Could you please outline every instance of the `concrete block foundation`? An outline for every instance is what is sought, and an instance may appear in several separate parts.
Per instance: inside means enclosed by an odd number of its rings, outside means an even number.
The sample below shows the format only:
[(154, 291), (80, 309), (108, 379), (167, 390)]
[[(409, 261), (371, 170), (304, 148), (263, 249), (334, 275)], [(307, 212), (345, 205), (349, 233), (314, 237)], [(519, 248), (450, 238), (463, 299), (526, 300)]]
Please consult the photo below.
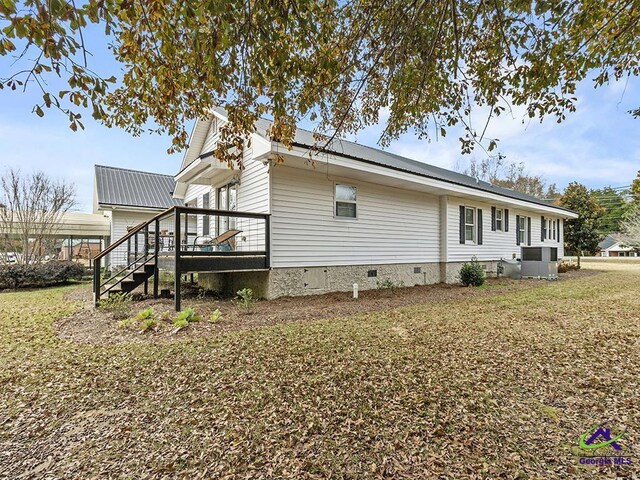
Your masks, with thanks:
[[(438, 263), (428, 263), (373, 265), (313, 267), (291, 267), (273, 268), (268, 271), (254, 271), (219, 273), (199, 273), (198, 282), (202, 287), (229, 295), (233, 295), (242, 288), (251, 288), (257, 297), (271, 299), (283, 296), (300, 296), (342, 291), (352, 291), (355, 282), (361, 291), (378, 288), (382, 284), (391, 283), (408, 287), (412, 286), (439, 283), (457, 283), (459, 270), (463, 262)], [(497, 261), (479, 262), (486, 266), (487, 276), (496, 276)]]

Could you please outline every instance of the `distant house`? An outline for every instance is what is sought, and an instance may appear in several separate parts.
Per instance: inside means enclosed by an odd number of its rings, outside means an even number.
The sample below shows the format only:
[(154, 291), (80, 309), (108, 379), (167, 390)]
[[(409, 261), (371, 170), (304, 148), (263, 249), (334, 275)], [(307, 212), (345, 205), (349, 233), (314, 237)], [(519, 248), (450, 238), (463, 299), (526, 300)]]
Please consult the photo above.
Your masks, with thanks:
[(598, 255), (602, 257), (637, 257), (637, 251), (634, 247), (625, 246), (620, 237), (620, 234), (609, 234), (598, 244), (599, 250)]
[[(110, 238), (112, 242), (124, 236), (131, 228), (152, 218), (157, 214), (173, 206), (184, 204), (181, 200), (173, 198), (173, 194), (175, 183), (172, 176), (160, 174), (106, 166), (95, 165), (95, 174), (93, 212), (102, 214), (110, 219)], [(127, 265), (127, 249), (118, 247), (110, 256), (110, 265)]]

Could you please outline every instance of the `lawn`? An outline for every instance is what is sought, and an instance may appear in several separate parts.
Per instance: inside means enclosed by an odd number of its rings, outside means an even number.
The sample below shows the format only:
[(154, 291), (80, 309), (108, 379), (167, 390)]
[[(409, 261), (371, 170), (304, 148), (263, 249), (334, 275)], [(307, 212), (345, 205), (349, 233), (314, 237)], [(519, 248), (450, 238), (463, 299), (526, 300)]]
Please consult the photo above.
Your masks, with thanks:
[(84, 344), (58, 338), (53, 327), (55, 321), (80, 307), (63, 299), (72, 287), (0, 295), (0, 354), (4, 365), (0, 372), (0, 478), (351, 478), (429, 479), (434, 478), (630, 478), (639, 472), (637, 465), (594, 467), (579, 464), (579, 435), (605, 421), (615, 432), (629, 429), (621, 441), (625, 454), (640, 462), (640, 409), (638, 377), (640, 370), (640, 265), (507, 292), (495, 289), (487, 294), (464, 296), (337, 318), (315, 319), (220, 333), (212, 336), (151, 343)]

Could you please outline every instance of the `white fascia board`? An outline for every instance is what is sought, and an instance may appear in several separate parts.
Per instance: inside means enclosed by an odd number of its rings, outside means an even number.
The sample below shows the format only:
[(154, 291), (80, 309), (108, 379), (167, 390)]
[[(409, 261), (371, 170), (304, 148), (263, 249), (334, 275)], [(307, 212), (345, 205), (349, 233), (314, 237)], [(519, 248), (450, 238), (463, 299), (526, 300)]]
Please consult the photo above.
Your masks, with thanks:
[[(487, 201), (510, 205), (536, 211), (549, 213), (562, 218), (578, 218), (577, 214), (558, 208), (535, 203), (468, 187), (404, 171), (352, 159), (329, 153), (323, 152), (322, 154), (314, 157), (312, 161), (324, 164), (329, 160), (330, 165), (343, 167), (365, 172), (384, 177), (392, 178), (411, 183), (418, 184), (440, 190), (446, 190), (448, 195), (472, 197), (478, 201)], [(290, 150), (286, 150), (281, 153), (309, 160), (309, 148), (294, 147)]]
[(253, 159), (258, 160), (268, 157), (274, 150), (273, 142), (266, 139), (257, 133), (253, 133), (251, 136), (251, 142), (253, 153)]
[(148, 213), (157, 213), (164, 212), (165, 208), (152, 207), (136, 206), (122, 205), (100, 204), (100, 209), (106, 213), (111, 212), (112, 213), (117, 211), (120, 212)]

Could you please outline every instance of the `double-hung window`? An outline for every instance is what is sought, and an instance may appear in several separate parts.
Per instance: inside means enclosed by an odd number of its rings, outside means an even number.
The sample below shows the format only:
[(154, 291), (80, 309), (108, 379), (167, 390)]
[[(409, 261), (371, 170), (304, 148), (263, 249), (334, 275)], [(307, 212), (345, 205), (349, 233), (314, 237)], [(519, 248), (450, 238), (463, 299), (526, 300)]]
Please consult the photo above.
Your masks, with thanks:
[(497, 231), (504, 231), (504, 210), (498, 207), (495, 211), (495, 227)]
[(354, 186), (342, 184), (335, 184), (335, 216), (343, 218), (357, 218), (357, 188)]
[(519, 244), (522, 245), (526, 245), (527, 243), (527, 217), (523, 216), (519, 216), (518, 219), (518, 223), (517, 227), (518, 231), (518, 236)]
[(465, 207), (465, 242), (476, 242), (476, 230), (475, 226), (476, 216), (476, 209), (472, 207)]

